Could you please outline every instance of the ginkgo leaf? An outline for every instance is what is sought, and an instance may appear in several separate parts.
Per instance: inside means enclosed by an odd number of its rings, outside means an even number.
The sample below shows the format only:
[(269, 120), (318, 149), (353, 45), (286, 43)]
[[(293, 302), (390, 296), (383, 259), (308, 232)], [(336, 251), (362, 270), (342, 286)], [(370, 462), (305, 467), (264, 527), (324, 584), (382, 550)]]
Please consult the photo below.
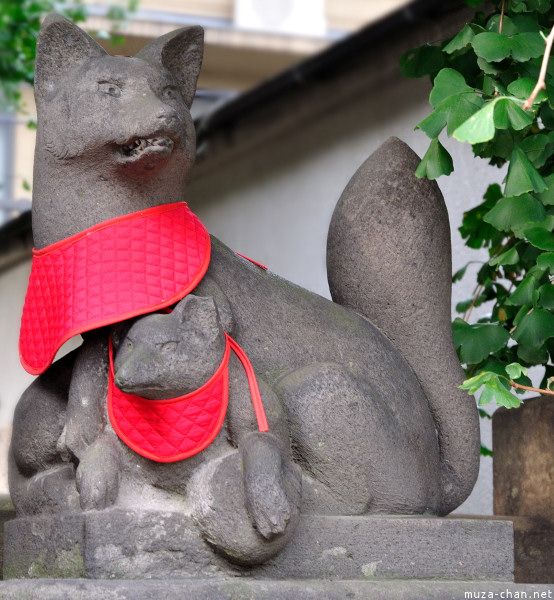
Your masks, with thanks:
[(544, 228), (537, 226), (524, 230), (524, 234), (531, 243), (532, 245), (541, 250), (550, 251), (554, 251), (554, 233)]
[(485, 383), (498, 376), (496, 375), (498, 374), (490, 371), (483, 371), (475, 376), (470, 378), (462, 383), (459, 388), (466, 391), (471, 394), (475, 394)]
[(420, 129), (426, 133), (431, 139), (436, 138), (446, 126), (449, 137), (457, 128), (474, 114), (480, 107), (483, 103), (482, 99), (472, 91), (448, 97), (442, 102), (437, 107), (433, 112), (416, 126), (416, 129)]
[(488, 32), (480, 33), (474, 36), (471, 43), (476, 54), (488, 62), (497, 62), (502, 60), (510, 55), (512, 48), (512, 44), (511, 39), (504, 35), (489, 30)]
[(540, 287), (538, 291), (539, 293), (539, 301), (538, 303), (540, 307), (551, 310), (554, 309), (554, 282), (549, 282)]
[(498, 324), (488, 324), (479, 323), (470, 325), (458, 317), (453, 323), (453, 336), (455, 347), (459, 350), (461, 361), (467, 364), (476, 364), (481, 362), (492, 353), (502, 348), (507, 342), (510, 336), (508, 331)]
[(412, 78), (421, 77), (425, 75), (430, 75), (439, 71), (445, 62), (445, 57), (440, 47), (427, 44), (411, 50), (410, 50), (403, 55), (400, 60), (400, 67), (404, 76)]
[(417, 168), (415, 172), (416, 177), (421, 178), (426, 177), (431, 180), (435, 179), (442, 175), (449, 175), (453, 170), (453, 164), (451, 156), (448, 152), (442, 145), (436, 137), (431, 142), (427, 151)]
[(472, 40), (475, 35), (475, 32), (473, 28), (470, 24), (467, 24), (442, 50), (448, 54), (451, 54), (466, 47), (470, 45)]
[(513, 247), (494, 258), (489, 261), (489, 265), (493, 266), (510, 265), (517, 264), (520, 259), (519, 253), (515, 247)]
[[(507, 36), (511, 36), (519, 31), (513, 19), (506, 15), (502, 16), (498, 13), (492, 16), (488, 21), (486, 25), (486, 31), (499, 32), (501, 28), (503, 34)], [(502, 21), (502, 28), (500, 25), (500, 21)]]
[(429, 99), (430, 104), (436, 108), (442, 102), (448, 98), (464, 92), (474, 92), (474, 89), (468, 86), (464, 78), (459, 72), (449, 68), (443, 68), (437, 75), (433, 83), (433, 88), (430, 94)]
[(479, 400), (479, 405), (485, 405), (490, 403), (494, 400), (498, 406), (503, 406), (507, 408), (518, 408), (521, 404), (521, 400), (513, 394), (501, 383), (500, 378), (497, 377), (488, 382), (484, 387)]
[[(541, 168), (549, 157), (554, 153), (554, 145), (547, 134), (536, 134), (524, 138), (519, 145), (533, 164), (537, 169)], [(545, 177), (545, 182), (549, 185), (547, 180)]]
[[(536, 84), (536, 80), (529, 77), (522, 77), (510, 83), (507, 87), (507, 91), (514, 96), (525, 101), (530, 96)], [(547, 99), (547, 95), (544, 90), (540, 90), (535, 99), (534, 103), (538, 103)]]
[(538, 195), (538, 197), (542, 203), (546, 206), (550, 206), (554, 205), (554, 174), (550, 174), (544, 178), (545, 182), (548, 188)]
[(454, 138), (462, 142), (467, 142), (474, 144), (486, 142), (492, 139), (495, 133), (494, 116), (494, 100), (486, 104), (468, 119), (453, 132)]
[(533, 123), (533, 118), (519, 107), (511, 98), (498, 98), (495, 103), (494, 112), (494, 123), (497, 128), (502, 129), (507, 129), (510, 127), (515, 130), (518, 131), (525, 128)]
[(513, 332), (511, 337), (520, 343), (533, 348), (538, 348), (543, 346), (544, 342), (554, 336), (554, 314), (545, 309), (539, 308), (527, 313), (521, 320)]
[(547, 184), (521, 149), (515, 146), (511, 156), (507, 177), (506, 176), (505, 196), (519, 196), (529, 191), (541, 192), (547, 189)]
[(519, 62), (526, 62), (534, 58), (541, 57), (545, 51), (545, 44), (543, 38), (537, 33), (526, 32), (516, 34), (511, 37), (511, 51), (513, 59)]
[(527, 376), (527, 369), (518, 363), (509, 363), (505, 368), (506, 372), (510, 378), (510, 379), (514, 381), (518, 379), (523, 375)]
[(540, 254), (537, 258), (537, 264), (540, 268), (544, 270), (548, 270), (554, 274), (554, 252), (547, 252)]
[(506, 304), (517, 306), (521, 306), (533, 303), (535, 299), (535, 293), (537, 289), (537, 281), (535, 277), (529, 274), (518, 286), (514, 292), (506, 299)]
[(541, 221), (545, 218), (546, 214), (545, 208), (539, 201), (529, 194), (524, 194), (517, 197), (509, 197), (500, 199), (494, 207), (484, 216), (484, 220), (498, 229), (502, 231), (511, 231), (524, 225), (532, 221)]
[(532, 364), (545, 364), (548, 360), (548, 352), (545, 346), (535, 347), (529, 347), (522, 343), (518, 343), (517, 347), (517, 355), (520, 360), (527, 363)]

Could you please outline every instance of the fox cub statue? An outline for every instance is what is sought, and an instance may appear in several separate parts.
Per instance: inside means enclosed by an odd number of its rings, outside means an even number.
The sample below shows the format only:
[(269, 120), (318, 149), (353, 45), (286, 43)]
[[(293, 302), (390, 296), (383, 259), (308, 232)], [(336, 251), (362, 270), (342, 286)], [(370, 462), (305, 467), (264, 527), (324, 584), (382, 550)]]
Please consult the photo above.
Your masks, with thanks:
[[(289, 537), (299, 511), (332, 515), (359, 515), (377, 513), (445, 515), (461, 504), (471, 491), (477, 474), (479, 456), (478, 419), (474, 401), (455, 387), (464, 379), (450, 337), (450, 239), (445, 206), (436, 184), (411, 178), (418, 158), (401, 142), (392, 138), (361, 166), (339, 200), (329, 231), (327, 261), (333, 302), (301, 288), (240, 257), (212, 235), (210, 263), (201, 279), (171, 314), (154, 314), (86, 331), (80, 348), (53, 363), (25, 392), (16, 410), (10, 461), (10, 487), (19, 515), (135, 506), (138, 486), (149, 492), (140, 494), (162, 509), (192, 510), (203, 533), (223, 554), (233, 531), (247, 531), (241, 548), (228, 551), (261, 563), (280, 549)], [(181, 28), (154, 41), (133, 57), (112, 57), (76, 26), (58, 15), (45, 19), (38, 41), (35, 88), (38, 116), (33, 205), (33, 235), (38, 252), (108, 220), (182, 201), (195, 154), (195, 129), (189, 112), (204, 51), (200, 27)], [(169, 465), (138, 456), (117, 437), (108, 416), (109, 338), (113, 341), (115, 385), (156, 401), (201, 383), (221, 358), (225, 331), (246, 353), (257, 376), (268, 416), (269, 432), (257, 432), (244, 375), (231, 359), (229, 409), (221, 434), (201, 453)], [(227, 520), (224, 526), (211, 521), (210, 501)], [(173, 340), (173, 354), (161, 352), (164, 342)], [(166, 340), (168, 322), (177, 336)], [(191, 331), (202, 331), (193, 345)], [(171, 356), (178, 357), (169, 376)]]

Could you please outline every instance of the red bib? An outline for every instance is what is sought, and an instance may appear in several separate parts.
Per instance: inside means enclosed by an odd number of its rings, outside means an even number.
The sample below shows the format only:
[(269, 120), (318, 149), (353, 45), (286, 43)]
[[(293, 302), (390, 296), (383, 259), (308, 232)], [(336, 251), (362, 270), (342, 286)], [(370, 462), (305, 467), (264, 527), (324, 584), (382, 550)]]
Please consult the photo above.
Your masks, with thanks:
[(259, 391), (253, 370), (248, 359), (236, 342), (226, 335), (226, 348), (222, 362), (211, 378), (200, 389), (177, 398), (165, 400), (151, 400), (123, 392), (114, 383), (113, 353), (110, 340), (110, 368), (108, 394), (108, 410), (111, 423), (119, 438), (133, 450), (142, 456), (158, 462), (174, 462), (188, 458), (204, 450), (215, 438), (221, 429), (227, 409), (229, 386), (228, 365), (231, 347), (241, 361), (248, 377), (252, 399), (260, 431), (268, 431), (268, 426)]
[(207, 230), (183, 201), (156, 207), (108, 220), (41, 250), (34, 250), (31, 274), (23, 311), (19, 345), (21, 363), (30, 374), (40, 374), (50, 366), (59, 348), (68, 340), (77, 334), (158, 310), (175, 303), (194, 289), (205, 274), (210, 261), (210, 239)]

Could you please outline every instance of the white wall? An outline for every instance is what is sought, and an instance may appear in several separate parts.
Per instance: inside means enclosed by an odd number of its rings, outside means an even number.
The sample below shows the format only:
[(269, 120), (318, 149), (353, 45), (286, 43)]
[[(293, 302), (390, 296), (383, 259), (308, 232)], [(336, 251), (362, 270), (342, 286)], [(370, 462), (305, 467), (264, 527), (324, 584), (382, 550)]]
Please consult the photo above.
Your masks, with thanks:
[(11, 432), (11, 425), (15, 404), (22, 392), (31, 382), (34, 378), (25, 372), (19, 361), (18, 345), (19, 329), (24, 297), (30, 270), (30, 262), (24, 262), (13, 268), (0, 274), (0, 421), (0, 495), (8, 493), (7, 484), (7, 454)]

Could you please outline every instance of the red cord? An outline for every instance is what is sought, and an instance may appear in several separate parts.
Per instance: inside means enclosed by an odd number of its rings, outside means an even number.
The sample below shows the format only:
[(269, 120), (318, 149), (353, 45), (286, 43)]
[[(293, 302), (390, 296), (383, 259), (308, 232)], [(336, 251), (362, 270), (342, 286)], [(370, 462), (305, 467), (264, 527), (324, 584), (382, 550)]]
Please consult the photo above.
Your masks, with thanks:
[(233, 350), (241, 362), (245, 370), (248, 380), (253, 404), (260, 432), (267, 432), (269, 429), (263, 404), (253, 367), (245, 353), (239, 345), (229, 336), (225, 334)]

